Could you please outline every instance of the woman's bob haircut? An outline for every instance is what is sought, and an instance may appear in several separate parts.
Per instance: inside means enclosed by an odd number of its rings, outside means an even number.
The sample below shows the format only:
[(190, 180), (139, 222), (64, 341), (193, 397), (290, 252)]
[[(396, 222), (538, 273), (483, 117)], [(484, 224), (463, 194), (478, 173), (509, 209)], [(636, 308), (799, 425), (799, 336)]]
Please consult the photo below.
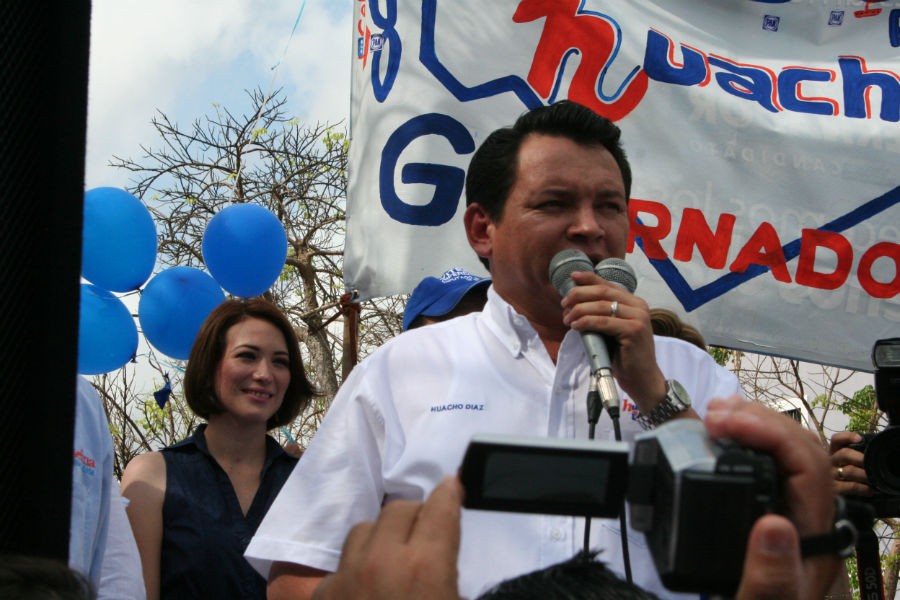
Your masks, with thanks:
[(316, 390), (307, 378), (300, 355), (298, 339), (290, 322), (281, 310), (270, 302), (261, 298), (248, 299), (229, 299), (218, 306), (207, 316), (198, 333), (190, 353), (183, 383), (185, 398), (192, 411), (200, 417), (208, 420), (211, 415), (220, 414), (225, 410), (215, 392), (215, 380), (219, 365), (225, 353), (227, 331), (236, 324), (250, 318), (259, 319), (270, 323), (282, 333), (288, 348), (290, 381), (280, 408), (267, 422), (267, 428), (271, 429), (290, 423), (306, 408)]

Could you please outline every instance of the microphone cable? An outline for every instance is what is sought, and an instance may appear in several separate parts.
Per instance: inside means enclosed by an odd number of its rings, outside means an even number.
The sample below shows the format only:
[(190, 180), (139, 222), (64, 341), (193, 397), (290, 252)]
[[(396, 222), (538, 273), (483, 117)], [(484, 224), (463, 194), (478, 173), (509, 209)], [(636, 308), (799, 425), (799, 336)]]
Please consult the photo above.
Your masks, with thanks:
[[(607, 386), (603, 386), (603, 375), (598, 371), (591, 374), (591, 381), (587, 395), (588, 435), (589, 440), (595, 440), (596, 426), (604, 405), (608, 407), (607, 411), (613, 424), (615, 441), (622, 441), (621, 429), (619, 418), (620, 414), (617, 393), (614, 386), (611, 393)], [(630, 561), (630, 555), (627, 534), (626, 503), (624, 495), (621, 501), (619, 520), (623, 563), (626, 579), (629, 584), (633, 583)], [(583, 547), (585, 555), (590, 554), (591, 516), (585, 516)], [(606, 392), (613, 397), (602, 398), (600, 387), (607, 387)], [(609, 401), (615, 398), (615, 402)]]
[[(613, 424), (616, 441), (622, 442), (619, 418), (620, 404), (616, 385), (612, 372), (609, 342), (600, 334), (582, 331), (581, 335), (588, 361), (591, 380), (587, 397), (587, 412), (589, 428), (589, 440), (594, 440), (596, 425), (605, 405)], [(636, 288), (637, 279), (633, 269), (621, 258), (607, 258), (594, 265), (589, 257), (581, 250), (570, 248), (556, 253), (549, 263), (549, 280), (563, 297), (576, 285), (570, 276), (575, 272), (592, 271), (609, 283), (633, 294)], [(627, 534), (626, 501), (624, 496), (621, 502), (619, 519), (623, 561), (627, 581), (632, 584), (632, 579)], [(590, 537), (591, 517), (585, 515), (584, 548), (585, 554), (590, 554)]]

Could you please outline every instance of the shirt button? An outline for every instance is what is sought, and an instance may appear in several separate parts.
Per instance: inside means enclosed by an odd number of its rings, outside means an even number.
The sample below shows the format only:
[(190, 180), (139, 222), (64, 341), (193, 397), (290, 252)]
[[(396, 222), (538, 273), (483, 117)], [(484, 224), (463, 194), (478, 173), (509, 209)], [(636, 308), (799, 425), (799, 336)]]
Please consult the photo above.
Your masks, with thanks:
[(550, 536), (552, 540), (557, 541), (563, 539), (563, 535), (561, 531), (558, 529), (554, 529), (550, 531)]

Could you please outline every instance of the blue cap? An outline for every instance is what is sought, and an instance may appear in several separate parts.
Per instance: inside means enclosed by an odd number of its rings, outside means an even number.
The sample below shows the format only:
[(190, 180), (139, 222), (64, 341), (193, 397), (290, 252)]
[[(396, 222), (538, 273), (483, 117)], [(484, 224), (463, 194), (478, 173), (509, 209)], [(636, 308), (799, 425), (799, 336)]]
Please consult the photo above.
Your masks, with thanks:
[(403, 330), (406, 331), (412, 323), (420, 316), (426, 316), (435, 317), (444, 315), (453, 310), (464, 296), (471, 290), (478, 287), (486, 287), (490, 285), (491, 279), (476, 276), (461, 268), (453, 268), (443, 273), (439, 278), (429, 276), (423, 279), (413, 291), (407, 302), (403, 317)]

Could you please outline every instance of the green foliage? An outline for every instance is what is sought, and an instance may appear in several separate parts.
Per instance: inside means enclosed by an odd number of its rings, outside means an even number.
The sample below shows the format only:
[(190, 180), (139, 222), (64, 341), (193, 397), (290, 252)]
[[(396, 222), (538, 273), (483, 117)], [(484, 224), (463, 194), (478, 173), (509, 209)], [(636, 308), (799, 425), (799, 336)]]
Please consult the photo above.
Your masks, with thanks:
[(860, 597), (858, 581), (857, 559), (855, 554), (845, 559), (845, 565), (848, 575), (851, 594), (854, 600), (858, 600)]
[(725, 348), (714, 346), (710, 346), (708, 350), (709, 354), (713, 357), (716, 363), (721, 366), (725, 366), (731, 357), (733, 351)]
[(155, 434), (160, 433), (165, 431), (166, 427), (167, 412), (163, 409), (159, 407), (154, 398), (150, 395), (148, 399), (144, 401), (142, 409), (144, 419), (137, 419), (137, 423), (146, 431)]
[[(857, 557), (855, 553), (844, 560), (844, 563), (848, 574), (850, 591), (853, 600), (862, 600), (859, 586)], [(883, 555), (880, 557), (882, 569), (882, 573), (887, 573), (892, 567), (895, 568), (900, 561), (900, 557)]]
[(843, 402), (839, 407), (842, 413), (848, 416), (850, 420), (847, 429), (859, 433), (871, 432), (877, 410), (877, 405), (874, 387), (871, 385), (867, 385), (853, 394), (853, 397)]
[(810, 403), (810, 406), (815, 409), (816, 408), (827, 409), (831, 406), (833, 402), (832, 398), (828, 395), (823, 393), (816, 395)]
[(343, 152), (346, 152), (349, 147), (349, 140), (345, 133), (331, 128), (322, 138), (328, 152), (332, 152), (336, 146), (340, 145)]
[(297, 269), (291, 265), (285, 265), (282, 270), (278, 277), (278, 281), (284, 283), (290, 282), (297, 277)]

